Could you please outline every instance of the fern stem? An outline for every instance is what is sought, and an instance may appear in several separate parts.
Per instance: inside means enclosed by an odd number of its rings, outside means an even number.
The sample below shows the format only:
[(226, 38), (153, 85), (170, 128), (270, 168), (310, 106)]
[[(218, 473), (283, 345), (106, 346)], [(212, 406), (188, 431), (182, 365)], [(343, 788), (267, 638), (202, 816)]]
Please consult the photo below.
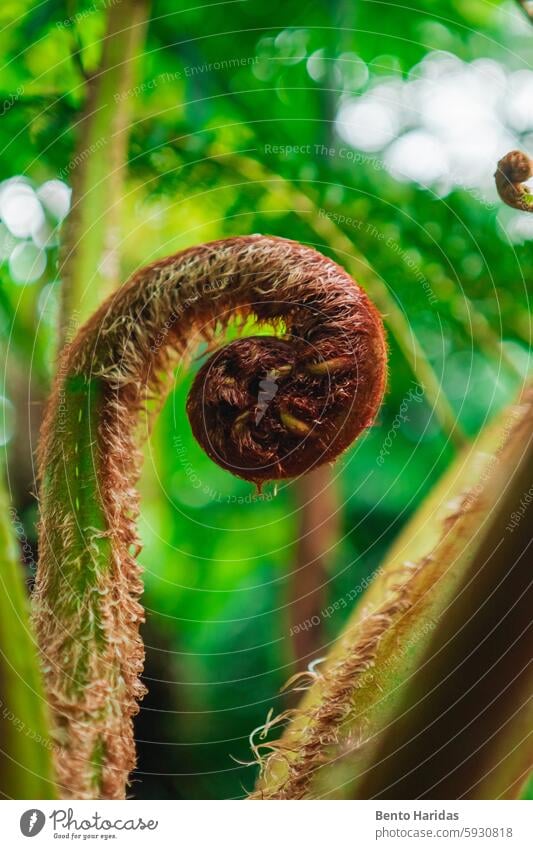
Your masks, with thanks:
[[(136, 523), (138, 508), (135, 486), (141, 463), (137, 430), (146, 399), (168, 392), (174, 364), (198, 338), (209, 339), (233, 317), (252, 315), (260, 322), (282, 321), (291, 338), (257, 337), (235, 341), (215, 354), (199, 372), (189, 396), (188, 409), (195, 434), (220, 466), (234, 470), (230, 456), (269, 458), (268, 466), (237, 467), (234, 472), (254, 481), (297, 475), (338, 455), (373, 420), (384, 390), (386, 352), (381, 322), (371, 303), (344, 270), (313, 250), (284, 239), (254, 236), (220, 241), (190, 249), (141, 270), (97, 311), (63, 352), (42, 432), (40, 448), (41, 499), (40, 560), (34, 597), (36, 626), (59, 748), (57, 767), (63, 795), (81, 798), (122, 798), (135, 758), (131, 721), (144, 690), (139, 680), (144, 654), (138, 630), (143, 617)], [(253, 389), (264, 376), (267, 359), (271, 375), (277, 373), (278, 390), (259, 424), (254, 424), (257, 401)], [(327, 409), (313, 419), (303, 435), (284, 425), (282, 413), (300, 422), (307, 416), (310, 400), (317, 391), (326, 392)], [(314, 374), (303, 366), (319, 361), (335, 363), (329, 374)], [(301, 349), (312, 353), (302, 364), (296, 356)]]

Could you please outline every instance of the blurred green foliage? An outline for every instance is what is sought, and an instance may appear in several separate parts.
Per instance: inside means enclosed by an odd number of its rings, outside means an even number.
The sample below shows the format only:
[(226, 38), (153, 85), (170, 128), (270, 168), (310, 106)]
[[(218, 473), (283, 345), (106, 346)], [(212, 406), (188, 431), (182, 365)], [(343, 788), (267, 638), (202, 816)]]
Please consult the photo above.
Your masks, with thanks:
[[(141, 265), (192, 244), (239, 233), (267, 232), (303, 241), (344, 262), (275, 191), (275, 182), (250, 180), (217, 149), (255, 160), (311, 197), (317, 208), (332, 215), (357, 248), (364, 253), (406, 315), (466, 433), (473, 434), (513, 397), (526, 370), (530, 329), (526, 281), (531, 279), (533, 256), (529, 242), (508, 239), (509, 210), (470, 187), (456, 185), (444, 193), (390, 175), (379, 151), (350, 159), (334, 125), (339, 106), (381, 81), (404, 80), (431, 51), (444, 51), (466, 62), (489, 58), (510, 72), (526, 68), (533, 36), (512, 3), (431, 1), (404, 4), (374, 2), (302, 4), (295, 2), (196, 4), (193, 10), (178, 10), (170, 0), (155, 1), (134, 102), (121, 256), (124, 278)], [(148, 442), (143, 480), (141, 534), (144, 544), (147, 665), (145, 679), (149, 690), (136, 726), (140, 764), (132, 791), (137, 797), (220, 798), (240, 796), (253, 785), (254, 770), (238, 762), (249, 760), (248, 733), (263, 722), (270, 707), (286, 704), (277, 692), (292, 672), (288, 586), (298, 528), (298, 507), (291, 484), (267, 488), (260, 498), (243, 482), (216, 467), (192, 440), (184, 409), (196, 362), (189, 372), (178, 371), (175, 387)], [(74, 150), (76, 121), (84, 100), (83, 76), (97, 66), (106, 8), (87, 2), (73, 9), (57, 0), (34, 3), (12, 0), (1, 8), (0, 46), (5, 59), (0, 95), (11, 103), (0, 122), (0, 167), (2, 180), (21, 174), (36, 186), (67, 174)], [(380, 420), (335, 467), (342, 504), (341, 537), (331, 558), (326, 595), (331, 602), (344, 596), (374, 572), (388, 545), (453, 457), (454, 448), (426, 402), (409, 404), (407, 420), (394, 424), (402, 403), (418, 381), (390, 337), (390, 383)], [(37, 398), (44, 398), (54, 365), (58, 293), (57, 246), (51, 245), (40, 281), (25, 286), (12, 280), (6, 255), (0, 270), (0, 332), (7, 365), (4, 391), (25, 423), (28, 387), (17, 394), (11, 387), (23, 375)], [(34, 541), (35, 504), (23, 484), (10, 494)], [(326, 641), (334, 640), (350, 610), (342, 608), (326, 621)], [(17, 465), (21, 447), (6, 438), (8, 458)], [(388, 433), (392, 442), (382, 465), (376, 462)], [(420, 272), (436, 297), (430, 303)]]

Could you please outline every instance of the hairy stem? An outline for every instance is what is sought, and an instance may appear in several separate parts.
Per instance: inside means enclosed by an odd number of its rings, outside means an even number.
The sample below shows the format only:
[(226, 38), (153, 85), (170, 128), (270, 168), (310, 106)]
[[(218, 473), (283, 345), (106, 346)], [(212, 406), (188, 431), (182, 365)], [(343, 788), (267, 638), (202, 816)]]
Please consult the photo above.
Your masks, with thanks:
[[(202, 339), (209, 340), (233, 318), (253, 315), (258, 321), (283, 325), (284, 337), (253, 337), (237, 340), (213, 354), (197, 375), (187, 403), (194, 434), (216, 462), (240, 476), (257, 482), (301, 474), (335, 458), (374, 419), (385, 387), (386, 355), (382, 324), (371, 302), (341, 267), (316, 252), (288, 240), (257, 236), (224, 240), (192, 248), (141, 270), (99, 309), (63, 352), (42, 432), (40, 451), (41, 497), (40, 560), (34, 597), (36, 625), (59, 749), (57, 767), (64, 796), (118, 798), (124, 796), (127, 777), (135, 762), (131, 720), (144, 689), (139, 681), (144, 655), (138, 629), (143, 617), (136, 523), (138, 509), (135, 485), (140, 469), (137, 426), (147, 399), (167, 392), (175, 363)], [(257, 393), (267, 374), (276, 382), (276, 394), (265, 411)]]

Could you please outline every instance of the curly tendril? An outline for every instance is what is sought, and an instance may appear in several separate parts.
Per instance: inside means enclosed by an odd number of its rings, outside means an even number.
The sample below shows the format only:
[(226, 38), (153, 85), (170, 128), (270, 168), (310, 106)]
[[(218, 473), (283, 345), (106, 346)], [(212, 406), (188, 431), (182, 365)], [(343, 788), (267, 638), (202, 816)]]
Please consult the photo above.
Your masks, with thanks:
[(135, 488), (141, 465), (139, 424), (147, 400), (163, 397), (171, 385), (174, 367), (201, 338), (210, 343), (231, 319), (251, 316), (280, 335), (242, 338), (214, 352), (196, 376), (186, 405), (193, 432), (210, 457), (232, 473), (255, 483), (302, 474), (337, 457), (374, 418), (385, 390), (386, 350), (381, 319), (365, 294), (340, 266), (315, 251), (289, 240), (252, 235), (197, 246), (143, 268), (93, 315), (64, 350), (42, 430), (40, 449), (41, 500), (40, 559), (34, 598), (34, 616), (56, 731), (58, 777), (64, 795), (79, 798), (121, 798), (135, 761), (132, 720), (145, 689), (139, 681), (145, 655), (138, 628), (143, 619), (137, 530), (138, 496)]
[(533, 197), (532, 190), (523, 183), (533, 176), (533, 161), (528, 155), (518, 150), (513, 150), (499, 160), (495, 174), (496, 188), (501, 199), (509, 206), (524, 211), (533, 212)]

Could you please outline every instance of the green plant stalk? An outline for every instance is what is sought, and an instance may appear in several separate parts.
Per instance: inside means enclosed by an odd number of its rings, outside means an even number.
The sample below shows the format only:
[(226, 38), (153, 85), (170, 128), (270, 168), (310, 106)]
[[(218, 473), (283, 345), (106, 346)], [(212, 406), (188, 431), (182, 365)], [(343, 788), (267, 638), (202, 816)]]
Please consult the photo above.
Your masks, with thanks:
[(138, 54), (144, 39), (149, 5), (148, 0), (124, 0), (109, 6), (102, 58), (99, 70), (90, 76), (87, 83), (88, 92), (86, 106), (77, 127), (78, 141), (72, 163), (71, 178), (73, 193), (73, 205), (64, 227), (60, 263), (60, 273), (63, 284), (60, 321), (62, 342), (72, 338), (73, 332), (120, 282), (118, 246), (120, 242), (120, 209), (127, 159), (127, 149), (133, 98), (127, 94), (133, 85)]
[(272, 744), (273, 754), (264, 758), (257, 796), (268, 798), (518, 798), (533, 761), (530, 735), (532, 721), (530, 643), (531, 582), (527, 559), (532, 511), (530, 503), (516, 527), (511, 527), (527, 500), (533, 456), (533, 390), (528, 390), (497, 424), (490, 427), (458, 458), (397, 541), (334, 648), (320, 676), (307, 693), (298, 712), (280, 740)]
[[(108, 532), (108, 519), (103, 505), (101, 455), (96, 447), (102, 410), (102, 390), (99, 380), (64, 374), (63, 390), (54, 405), (54, 441), (48, 452), (48, 462), (41, 485), (40, 562), (52, 564), (40, 581), (34, 597), (34, 614), (43, 664), (46, 671), (47, 694), (56, 717), (55, 739), (58, 745), (58, 773), (70, 779), (61, 785), (61, 794), (88, 798), (122, 795), (126, 775), (117, 768), (105, 773), (103, 761), (112, 757), (113, 738), (118, 745), (129, 729), (131, 714), (123, 703), (125, 682), (121, 675), (120, 654), (123, 648), (115, 639), (118, 598), (109, 599), (111, 586), (120, 579)], [(128, 771), (134, 767), (131, 759), (125, 766)], [(64, 624), (58, 630), (56, 622)]]
[(57, 797), (52, 760), (53, 745), (50, 734), (49, 717), (42, 684), (36, 648), (29, 620), (29, 607), (23, 581), (18, 548), (9, 517), (9, 503), (2, 476), (0, 483), (0, 750), (0, 795), (5, 798), (24, 799), (53, 799)]
[[(131, 731), (131, 717), (135, 710), (128, 699), (132, 693), (142, 694), (142, 686), (123, 680), (117, 655), (123, 647), (111, 639), (121, 613), (115, 609), (122, 599), (120, 589), (108, 608), (100, 603), (111, 582), (119, 580), (120, 566), (114, 561), (99, 483), (98, 452), (94, 451), (103, 395), (99, 381), (68, 375), (60, 357), (58, 378), (64, 385), (55, 400), (57, 447), (56, 465), (48, 468), (42, 479), (40, 558), (53, 564), (34, 599), (34, 614), (45, 673), (48, 697), (55, 717), (56, 759), (62, 794), (91, 798), (123, 796), (126, 773), (134, 766), (134, 756), (123, 743)], [(148, 19), (149, 0), (129, 0), (109, 6), (100, 68), (87, 81), (87, 102), (77, 129), (78, 139), (72, 172), (73, 206), (63, 233), (60, 272), (63, 280), (60, 319), (61, 344), (70, 343), (78, 327), (119, 283), (120, 212), (127, 161), (127, 149), (133, 100), (130, 94)], [(66, 625), (64, 631), (51, 637), (45, 625), (57, 614)], [(123, 616), (141, 616), (132, 600), (125, 598)], [(71, 725), (78, 745), (66, 746)], [(58, 604), (52, 611), (47, 603), (52, 595)], [(104, 768), (109, 761), (115, 764), (114, 771)], [(76, 622), (75, 632), (67, 630)], [(65, 775), (71, 786), (65, 788)]]

